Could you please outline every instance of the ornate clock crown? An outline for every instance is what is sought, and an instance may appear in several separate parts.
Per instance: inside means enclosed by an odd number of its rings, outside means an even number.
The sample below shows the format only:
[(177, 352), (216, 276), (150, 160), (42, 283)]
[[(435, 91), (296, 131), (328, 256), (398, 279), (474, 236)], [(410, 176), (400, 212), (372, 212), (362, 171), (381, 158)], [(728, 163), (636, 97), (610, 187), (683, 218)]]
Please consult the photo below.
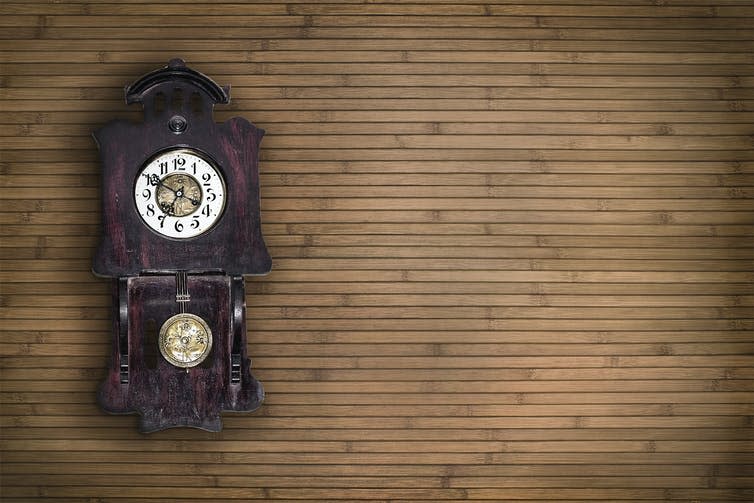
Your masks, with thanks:
[(215, 104), (226, 104), (230, 102), (230, 86), (220, 86), (205, 75), (186, 66), (184, 60), (177, 58), (170, 60), (167, 66), (148, 73), (133, 83), (125, 87), (125, 99), (127, 104), (142, 103), (146, 119), (170, 113), (169, 126), (174, 133), (183, 133), (188, 126), (187, 116), (192, 116), (192, 120), (200, 120), (204, 118), (211, 118)]
[(172, 87), (179, 83), (185, 83), (203, 91), (214, 103), (227, 104), (230, 100), (230, 86), (220, 86), (201, 73), (186, 66), (184, 60), (175, 57), (165, 67), (146, 74), (135, 82), (125, 87), (126, 104), (144, 103), (144, 97), (156, 89), (160, 89), (165, 82)]

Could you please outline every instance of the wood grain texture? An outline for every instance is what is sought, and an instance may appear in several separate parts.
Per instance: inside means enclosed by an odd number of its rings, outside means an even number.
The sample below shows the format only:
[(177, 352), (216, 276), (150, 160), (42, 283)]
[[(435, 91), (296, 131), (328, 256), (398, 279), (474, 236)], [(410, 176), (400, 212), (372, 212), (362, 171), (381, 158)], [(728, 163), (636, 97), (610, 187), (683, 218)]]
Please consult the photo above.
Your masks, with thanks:
[[(329, 502), (510, 501), (750, 501), (754, 495), (754, 142), (754, 8), (744, 0), (501, 0), (328, 1), (162, 2), (127, 0), (94, 2), (27, 0), (0, 4), (0, 258), (2, 499), (10, 503), (30, 501), (147, 503), (219, 501)], [(137, 433), (135, 416), (106, 416), (96, 405), (96, 389), (105, 374), (109, 352), (110, 284), (89, 272), (101, 231), (100, 164), (91, 133), (113, 118), (140, 121), (140, 113), (123, 103), (123, 86), (177, 56), (216, 81), (233, 85), (231, 104), (215, 108), (218, 122), (240, 115), (267, 131), (260, 153), (262, 229), (274, 264), (270, 276), (247, 279), (248, 352), (268, 397), (254, 415), (225, 415), (222, 434), (177, 428), (146, 437)]]

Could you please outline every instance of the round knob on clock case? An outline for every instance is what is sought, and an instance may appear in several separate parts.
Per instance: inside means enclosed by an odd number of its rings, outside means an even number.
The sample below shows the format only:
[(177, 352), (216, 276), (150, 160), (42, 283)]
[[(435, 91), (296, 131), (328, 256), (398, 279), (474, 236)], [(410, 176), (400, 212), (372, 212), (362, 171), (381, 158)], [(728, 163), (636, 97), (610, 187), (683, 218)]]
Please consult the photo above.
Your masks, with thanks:
[(169, 129), (175, 133), (180, 133), (184, 132), (187, 128), (188, 124), (187, 120), (183, 116), (177, 115), (171, 118), (168, 122)]

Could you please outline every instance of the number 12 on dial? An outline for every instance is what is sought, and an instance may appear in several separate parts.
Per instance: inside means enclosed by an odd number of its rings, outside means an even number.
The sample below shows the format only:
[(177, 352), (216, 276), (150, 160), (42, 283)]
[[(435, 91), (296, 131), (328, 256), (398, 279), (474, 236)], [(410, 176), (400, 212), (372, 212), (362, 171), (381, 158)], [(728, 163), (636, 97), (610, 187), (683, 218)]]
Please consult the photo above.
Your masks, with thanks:
[(176, 239), (185, 239), (198, 236), (210, 230), (218, 221), (224, 209), (226, 197), (226, 190), (223, 177), (214, 163), (196, 151), (185, 149), (177, 149), (160, 153), (145, 164), (136, 177), (134, 188), (134, 198), (136, 209), (145, 224), (154, 231), (163, 236)]

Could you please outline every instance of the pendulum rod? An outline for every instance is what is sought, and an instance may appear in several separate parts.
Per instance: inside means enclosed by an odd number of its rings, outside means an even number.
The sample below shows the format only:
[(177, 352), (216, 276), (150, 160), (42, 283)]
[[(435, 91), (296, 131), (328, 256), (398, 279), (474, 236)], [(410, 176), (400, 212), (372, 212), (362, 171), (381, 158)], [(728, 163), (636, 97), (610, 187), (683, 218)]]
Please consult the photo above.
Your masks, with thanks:
[(190, 300), (190, 295), (188, 289), (188, 280), (186, 271), (177, 271), (176, 274), (176, 301), (179, 305), (180, 311), (182, 314), (186, 312), (186, 305)]
[[(190, 301), (190, 295), (188, 291), (188, 279), (186, 271), (176, 271), (176, 301), (179, 306), (180, 314), (186, 314), (186, 306)], [(188, 367), (184, 370), (188, 375), (189, 369)]]

